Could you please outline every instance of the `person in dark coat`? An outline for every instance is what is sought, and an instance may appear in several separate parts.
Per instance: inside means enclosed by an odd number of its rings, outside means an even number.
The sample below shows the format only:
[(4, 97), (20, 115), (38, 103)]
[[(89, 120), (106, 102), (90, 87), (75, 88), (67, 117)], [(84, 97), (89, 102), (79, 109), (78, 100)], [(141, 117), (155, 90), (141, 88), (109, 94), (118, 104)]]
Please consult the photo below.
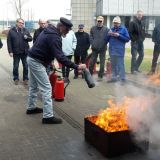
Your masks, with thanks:
[[(82, 24), (81, 23), (78, 27), (78, 32), (75, 33), (75, 35), (77, 39), (77, 44), (74, 54), (74, 61), (76, 64), (85, 63), (86, 63), (86, 59), (88, 54), (88, 50), (90, 46), (90, 42), (89, 35), (88, 33), (84, 32), (84, 25)], [(77, 79), (78, 77), (78, 70), (75, 70), (74, 75), (75, 73), (74, 79)]]
[(98, 73), (98, 77), (99, 79), (97, 80), (101, 80), (103, 79), (104, 71), (105, 59), (107, 47), (104, 39), (109, 29), (103, 25), (104, 23), (104, 18), (102, 16), (98, 16), (100, 17), (97, 17), (97, 25), (92, 27), (90, 31), (90, 41), (91, 45), (92, 53), (89, 65), (89, 70), (92, 75), (93, 73), (94, 66), (97, 61), (98, 56), (99, 56), (100, 62), (100, 69)]
[(149, 74), (154, 74), (156, 70), (158, 58), (160, 53), (160, 24), (159, 24), (154, 28), (152, 36), (152, 40), (154, 43), (153, 57), (152, 61), (151, 72), (150, 70)]
[(3, 44), (0, 37), (0, 50), (3, 46)]
[(19, 79), (19, 73), (18, 68), (19, 70), (19, 63), (21, 59), (23, 66), (23, 80), (25, 85), (29, 84), (28, 83), (28, 66), (26, 60), (27, 56), (27, 52), (29, 48), (29, 46), (28, 42), (32, 41), (32, 38), (29, 32), (25, 27), (24, 29), (24, 20), (20, 18), (16, 20), (16, 26), (10, 29), (7, 38), (7, 44), (8, 50), (10, 57), (13, 57), (13, 79), (15, 83), (15, 85), (18, 85)]
[(44, 29), (46, 26), (46, 21), (41, 19), (39, 19), (38, 25), (39, 23), (39, 28), (35, 30), (33, 37), (33, 42), (34, 44), (36, 40), (39, 35)]
[[(60, 17), (60, 23), (58, 23), (58, 28), (52, 25), (50, 25), (43, 30), (36, 41), (35, 42), (32, 47), (28, 52), (27, 62), (29, 67), (30, 75), (29, 92), (27, 109), (26, 114), (31, 114), (42, 113), (43, 111), (43, 116), (42, 123), (45, 124), (59, 124), (63, 122), (60, 118), (56, 118), (53, 113), (52, 101), (51, 96), (51, 86), (48, 75), (47, 76), (46, 68), (51, 62), (55, 58), (62, 64), (68, 67), (76, 69), (82, 69), (86, 68), (86, 64), (77, 65), (75, 64), (65, 56), (62, 50), (62, 42), (61, 35), (65, 36), (71, 28), (72, 24), (68, 19)], [(44, 104), (43, 109), (36, 107), (36, 101), (38, 89), (39, 88), (42, 94)]]
[[(132, 54), (131, 63), (131, 73), (134, 74), (138, 72), (140, 72), (139, 68), (143, 60), (144, 54), (144, 44), (143, 44), (145, 37), (145, 26), (143, 20), (142, 22), (143, 14), (143, 13), (140, 9), (138, 12), (137, 10), (136, 18), (135, 16), (134, 20), (129, 23), (129, 33), (131, 40), (131, 56)], [(137, 54), (138, 52), (138, 56), (137, 58)]]

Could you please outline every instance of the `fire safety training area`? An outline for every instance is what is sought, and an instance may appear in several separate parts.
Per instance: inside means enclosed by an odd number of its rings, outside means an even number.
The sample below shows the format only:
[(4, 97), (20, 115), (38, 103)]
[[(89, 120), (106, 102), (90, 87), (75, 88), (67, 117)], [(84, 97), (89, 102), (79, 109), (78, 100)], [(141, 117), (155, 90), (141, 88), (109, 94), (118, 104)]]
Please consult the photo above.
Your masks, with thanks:
[[(42, 124), (42, 114), (32, 115), (27, 115), (26, 110), (28, 87), (24, 86), (22, 82), (18, 85), (14, 85), (12, 79), (12, 60), (7, 53), (6, 45), (4, 41), (4, 46), (0, 51), (0, 160), (106, 160), (110, 159), (117, 160), (159, 160), (160, 154), (160, 116), (159, 97), (160, 87), (156, 84), (149, 82), (148, 77), (142, 74), (134, 75), (127, 74), (127, 82), (124, 86), (119, 83), (106, 83), (105, 76), (102, 82), (96, 81), (97, 77), (94, 75), (96, 86), (93, 88), (89, 88), (84, 80), (80, 76), (77, 80), (73, 79), (74, 75), (72, 72), (70, 76), (70, 83), (66, 90), (67, 91), (63, 102), (54, 101), (54, 109), (55, 115), (60, 117), (64, 120), (62, 124), (54, 125), (50, 125)], [(110, 107), (113, 108), (118, 104), (122, 110), (112, 112), (112, 109), (107, 110), (108, 114), (110, 111), (112, 116), (118, 112), (118, 117), (123, 121), (124, 108), (130, 116), (127, 120), (133, 132), (132, 134), (129, 128), (122, 129), (122, 131), (115, 131), (110, 128), (101, 129), (93, 119), (98, 115), (99, 111)], [(116, 129), (114, 122), (118, 121), (111, 118), (111, 121), (104, 125), (110, 127), (112, 124)], [(42, 107), (42, 103), (40, 95), (38, 97), (37, 106)], [(123, 106), (130, 105), (130, 109)]]

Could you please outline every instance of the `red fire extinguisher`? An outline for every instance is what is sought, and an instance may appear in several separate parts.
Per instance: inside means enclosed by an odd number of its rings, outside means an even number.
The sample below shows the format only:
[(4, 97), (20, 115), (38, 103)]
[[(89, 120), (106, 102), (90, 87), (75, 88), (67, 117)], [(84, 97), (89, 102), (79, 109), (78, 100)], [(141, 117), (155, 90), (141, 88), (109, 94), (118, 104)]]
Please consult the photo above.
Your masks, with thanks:
[(112, 72), (112, 68), (110, 58), (108, 58), (106, 65), (106, 76), (109, 81), (111, 78)]
[(56, 97), (55, 96), (55, 94), (53, 93), (55, 93), (54, 89), (55, 91), (55, 86), (57, 79), (58, 76), (54, 70), (49, 76), (49, 78), (52, 88), (52, 98)]
[(64, 99), (65, 93), (64, 82), (63, 78), (59, 77), (58, 77), (55, 84), (54, 93), (54, 99), (57, 101), (63, 101)]

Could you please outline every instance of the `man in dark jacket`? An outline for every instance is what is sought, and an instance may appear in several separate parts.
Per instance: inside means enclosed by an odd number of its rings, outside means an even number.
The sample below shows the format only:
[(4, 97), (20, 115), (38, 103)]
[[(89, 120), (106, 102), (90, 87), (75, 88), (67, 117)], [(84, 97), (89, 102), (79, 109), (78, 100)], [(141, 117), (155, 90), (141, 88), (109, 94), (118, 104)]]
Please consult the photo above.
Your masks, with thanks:
[[(134, 20), (130, 22), (129, 27), (129, 33), (131, 40), (131, 56), (132, 54), (131, 62), (131, 73), (134, 74), (138, 72), (140, 72), (139, 69), (140, 66), (143, 60), (144, 54), (144, 47), (143, 42), (145, 38), (145, 26), (142, 20), (143, 14), (144, 13), (141, 10), (137, 11), (137, 12), (136, 16)], [(137, 57), (137, 53), (139, 54), (138, 59)]]
[(98, 75), (99, 80), (102, 80), (104, 73), (104, 68), (106, 52), (107, 47), (104, 39), (109, 29), (103, 25), (104, 21), (104, 18), (101, 16), (100, 15), (97, 19), (97, 25), (92, 27), (90, 31), (90, 40), (92, 52), (92, 55), (90, 60), (89, 69), (90, 73), (93, 74), (93, 72), (94, 66), (97, 61), (97, 58), (99, 54), (100, 64), (100, 69)]
[[(63, 122), (60, 118), (56, 118), (53, 113), (52, 101), (51, 96), (51, 86), (46, 70), (47, 65), (51, 63), (51, 61), (55, 58), (62, 64), (67, 66), (68, 67), (76, 69), (82, 69), (86, 67), (85, 63), (80, 65), (79, 66), (70, 61), (63, 53), (62, 48), (62, 44), (61, 35), (65, 36), (71, 28), (72, 27), (72, 23), (68, 20), (64, 18), (60, 18), (60, 23), (57, 28), (51, 25), (50, 25), (44, 29), (36, 41), (33, 46), (29, 51), (27, 60), (29, 68), (30, 74), (29, 95), (28, 100), (28, 104), (26, 114), (30, 114), (41, 113), (43, 112), (43, 116), (42, 123), (47, 124), (58, 124)], [(35, 105), (38, 89), (38, 88), (41, 90), (44, 103), (44, 105), (43, 109), (36, 107), (36, 103)]]
[(3, 44), (0, 37), (0, 50), (3, 46)]
[(19, 73), (18, 71), (19, 67), (19, 63), (21, 59), (23, 66), (23, 80), (25, 85), (29, 84), (28, 83), (28, 66), (26, 60), (27, 56), (27, 52), (29, 48), (29, 46), (28, 42), (33, 40), (29, 32), (25, 27), (24, 29), (24, 20), (20, 18), (16, 20), (16, 26), (10, 29), (10, 30), (7, 37), (7, 44), (8, 50), (10, 57), (13, 57), (13, 79), (15, 83), (15, 85), (18, 85), (19, 79)]
[(153, 56), (151, 70), (149, 74), (154, 74), (157, 66), (157, 63), (160, 52), (160, 24), (159, 24), (154, 28), (152, 36), (152, 40), (154, 43), (154, 47)]
[[(86, 58), (88, 54), (88, 52), (87, 52), (90, 46), (89, 34), (85, 32), (84, 31), (84, 25), (82, 24), (81, 23), (78, 27), (78, 32), (75, 33), (75, 35), (77, 39), (77, 44), (74, 54), (74, 60), (76, 64), (85, 63), (86, 63)], [(74, 79), (77, 79), (78, 77), (78, 70), (75, 70), (75, 74)]]
[(46, 21), (41, 19), (39, 19), (38, 25), (39, 23), (39, 28), (35, 30), (33, 37), (33, 42), (34, 44), (36, 40), (39, 35), (44, 29), (46, 26)]

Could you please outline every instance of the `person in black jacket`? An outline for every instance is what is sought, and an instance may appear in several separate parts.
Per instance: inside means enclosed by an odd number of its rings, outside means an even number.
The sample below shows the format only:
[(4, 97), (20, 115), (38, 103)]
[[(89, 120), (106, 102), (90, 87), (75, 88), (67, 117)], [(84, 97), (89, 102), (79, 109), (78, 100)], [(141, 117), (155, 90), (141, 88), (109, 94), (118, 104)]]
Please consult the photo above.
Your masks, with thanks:
[[(76, 64), (85, 63), (86, 63), (86, 58), (88, 54), (88, 52), (87, 52), (90, 46), (90, 42), (89, 35), (88, 33), (84, 32), (84, 25), (82, 24), (81, 23), (78, 27), (78, 32), (75, 33), (75, 35), (77, 39), (77, 44), (74, 54), (74, 61)], [(75, 73), (74, 79), (77, 79), (78, 77), (78, 70), (75, 70), (74, 75)]]
[(3, 46), (3, 44), (0, 37), (0, 50)]
[(160, 53), (160, 24), (159, 24), (154, 28), (152, 36), (152, 40), (154, 43), (154, 47), (153, 56), (151, 70), (149, 73), (150, 74), (154, 74), (156, 70), (158, 58)]
[[(57, 28), (52, 25), (50, 25), (43, 30), (36, 41), (35, 42), (32, 47), (28, 52), (27, 62), (29, 67), (30, 75), (29, 92), (27, 109), (26, 114), (30, 114), (41, 113), (43, 112), (43, 116), (42, 123), (45, 124), (59, 124), (63, 122), (60, 118), (56, 118), (53, 113), (52, 101), (51, 96), (51, 86), (46, 70), (46, 68), (51, 62), (55, 58), (62, 64), (68, 67), (76, 69), (81, 69), (86, 68), (86, 64), (77, 65), (70, 61), (64, 54), (62, 50), (62, 42), (61, 35), (65, 36), (71, 28), (72, 24), (68, 19), (60, 17), (60, 22), (62, 22), (58, 24), (58, 28)], [(36, 107), (36, 103), (35, 105), (38, 89), (38, 87), (41, 91), (44, 103), (43, 109)]]
[(28, 42), (33, 40), (29, 32), (25, 27), (24, 29), (24, 20), (20, 18), (19, 17), (16, 21), (16, 26), (10, 29), (7, 38), (7, 44), (8, 50), (10, 57), (13, 57), (13, 79), (15, 83), (15, 85), (18, 85), (19, 79), (19, 73), (18, 71), (19, 67), (19, 63), (21, 59), (23, 66), (23, 80), (25, 85), (29, 84), (28, 83), (28, 66), (26, 60), (27, 56), (27, 52), (29, 48), (29, 46)]
[(36, 40), (39, 35), (44, 29), (46, 26), (46, 21), (41, 19), (39, 19), (38, 25), (39, 23), (39, 28), (35, 30), (33, 37), (33, 42), (34, 44)]
[[(136, 16), (134, 20), (129, 23), (129, 33), (131, 40), (131, 56), (132, 54), (131, 63), (131, 73), (134, 74), (138, 72), (140, 72), (139, 69), (140, 66), (143, 60), (144, 54), (144, 47), (143, 42), (145, 38), (145, 26), (142, 20), (143, 16), (143, 12), (140, 10), (138, 10)], [(137, 57), (137, 53), (139, 54), (138, 59)]]

